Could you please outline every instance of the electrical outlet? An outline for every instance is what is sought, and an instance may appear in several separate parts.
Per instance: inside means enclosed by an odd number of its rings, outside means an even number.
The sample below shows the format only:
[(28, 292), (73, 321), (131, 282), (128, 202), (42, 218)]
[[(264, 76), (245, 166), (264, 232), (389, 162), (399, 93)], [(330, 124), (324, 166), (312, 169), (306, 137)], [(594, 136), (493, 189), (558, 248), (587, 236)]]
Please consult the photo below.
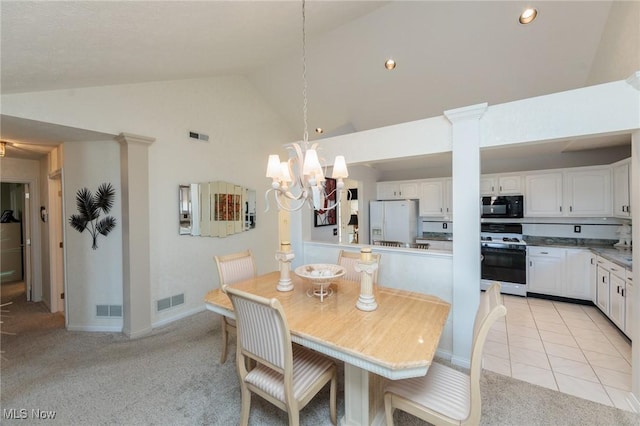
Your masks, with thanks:
[(574, 228), (574, 233), (581, 233), (581, 226), (579, 225), (575, 225)]
[(442, 224), (442, 228), (445, 229), (449, 228), (448, 227), (448, 225), (446, 222)]

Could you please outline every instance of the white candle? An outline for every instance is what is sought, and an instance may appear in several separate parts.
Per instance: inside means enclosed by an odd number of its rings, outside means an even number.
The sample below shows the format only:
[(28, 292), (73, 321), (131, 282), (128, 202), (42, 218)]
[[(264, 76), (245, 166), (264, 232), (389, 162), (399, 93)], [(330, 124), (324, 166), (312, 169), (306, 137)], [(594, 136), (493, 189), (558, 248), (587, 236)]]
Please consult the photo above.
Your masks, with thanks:
[(283, 252), (290, 252), (291, 250), (291, 246), (289, 241), (282, 241), (280, 246), (280, 250)]
[(372, 258), (371, 251), (372, 253), (371, 248), (362, 248), (360, 257), (361, 261), (366, 262), (372, 261), (371, 260)]

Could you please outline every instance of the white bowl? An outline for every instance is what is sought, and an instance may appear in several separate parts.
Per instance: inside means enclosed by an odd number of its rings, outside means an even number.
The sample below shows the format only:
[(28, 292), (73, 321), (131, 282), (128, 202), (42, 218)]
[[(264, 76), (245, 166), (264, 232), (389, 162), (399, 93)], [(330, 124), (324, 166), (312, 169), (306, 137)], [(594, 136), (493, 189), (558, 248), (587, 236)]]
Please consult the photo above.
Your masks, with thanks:
[(331, 264), (309, 264), (297, 267), (294, 271), (297, 275), (316, 284), (322, 284), (327, 283), (344, 275), (346, 272), (345, 268), (339, 265)]

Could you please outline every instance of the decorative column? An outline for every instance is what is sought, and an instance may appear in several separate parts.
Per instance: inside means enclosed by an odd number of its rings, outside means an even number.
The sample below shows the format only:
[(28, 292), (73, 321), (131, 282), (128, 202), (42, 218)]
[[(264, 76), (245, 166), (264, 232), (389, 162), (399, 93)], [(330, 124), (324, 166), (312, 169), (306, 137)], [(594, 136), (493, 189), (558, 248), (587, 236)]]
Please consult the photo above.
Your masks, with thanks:
[(292, 291), (294, 288), (290, 275), (291, 265), (291, 261), (295, 258), (295, 254), (291, 250), (290, 242), (286, 241), (281, 242), (280, 250), (276, 252), (275, 258), (279, 261), (280, 268), (280, 278), (278, 283), (276, 289), (283, 292)]
[(480, 258), (480, 145), (481, 136), (480, 120), (489, 105), (484, 103), (443, 112), (452, 125), (452, 180), (453, 208), (455, 219), (453, 246), (453, 279), (452, 300), (453, 346), (452, 363), (469, 368), (472, 346), (474, 318), (479, 305), (481, 269)]
[(123, 276), (123, 333), (131, 338), (135, 338), (148, 334), (152, 331), (151, 313), (150, 244), (149, 206), (149, 180), (148, 147), (156, 140), (153, 138), (123, 133), (115, 138), (120, 144), (120, 156), (122, 199)]
[(355, 264), (354, 269), (361, 274), (361, 290), (359, 298), (356, 304), (357, 308), (364, 311), (372, 311), (377, 309), (377, 303), (374, 296), (373, 289), (373, 277), (375, 272), (378, 268), (378, 264), (372, 260), (371, 249), (366, 247), (361, 249), (360, 260)]

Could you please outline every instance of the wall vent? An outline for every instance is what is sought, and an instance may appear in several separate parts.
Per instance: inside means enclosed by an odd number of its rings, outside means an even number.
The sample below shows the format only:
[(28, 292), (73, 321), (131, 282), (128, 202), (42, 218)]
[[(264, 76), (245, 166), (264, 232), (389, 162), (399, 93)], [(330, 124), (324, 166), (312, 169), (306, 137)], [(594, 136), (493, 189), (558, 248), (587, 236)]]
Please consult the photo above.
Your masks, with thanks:
[(174, 307), (178, 305), (184, 304), (185, 300), (184, 293), (176, 295), (158, 300), (157, 301), (157, 311), (162, 311)]
[(208, 142), (209, 140), (209, 136), (205, 134), (200, 133), (191, 131), (189, 131), (189, 138), (202, 141)]
[(96, 305), (96, 317), (122, 317), (122, 305)]

